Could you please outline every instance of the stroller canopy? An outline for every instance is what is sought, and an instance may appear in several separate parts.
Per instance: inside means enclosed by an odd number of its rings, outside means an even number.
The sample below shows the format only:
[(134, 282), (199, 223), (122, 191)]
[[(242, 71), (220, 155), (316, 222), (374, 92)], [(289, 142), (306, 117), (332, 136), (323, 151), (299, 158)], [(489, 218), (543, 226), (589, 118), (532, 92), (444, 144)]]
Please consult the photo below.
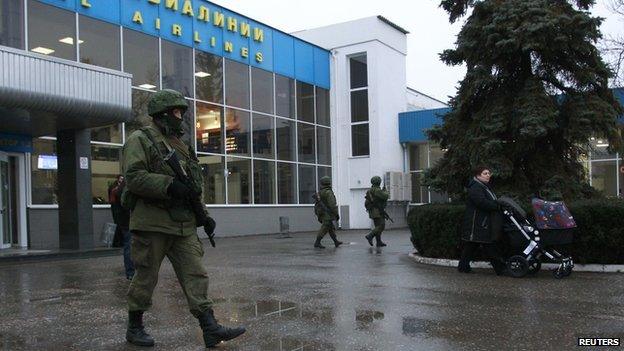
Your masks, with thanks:
[(512, 198), (504, 196), (503, 196), (498, 199), (499, 203), (504, 205), (505, 206), (510, 209), (512, 209), (515, 214), (523, 218), (526, 218), (526, 213), (522, 207), (515, 202)]
[(570, 212), (565, 204), (561, 201), (555, 202), (551, 202), (536, 198), (532, 200), (532, 205), (535, 217), (535, 223), (538, 229), (566, 229), (575, 228), (576, 224)]

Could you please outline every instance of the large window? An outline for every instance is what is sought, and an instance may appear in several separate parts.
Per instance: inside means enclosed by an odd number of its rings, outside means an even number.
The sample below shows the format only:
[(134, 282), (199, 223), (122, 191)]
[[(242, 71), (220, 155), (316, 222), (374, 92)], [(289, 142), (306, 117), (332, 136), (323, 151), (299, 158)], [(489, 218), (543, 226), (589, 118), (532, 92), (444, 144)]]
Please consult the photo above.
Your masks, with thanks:
[(196, 50), (195, 67), (196, 94), (198, 99), (216, 103), (223, 103), (223, 59), (218, 56)]
[(316, 174), (314, 166), (303, 165), (299, 165), (299, 203), (304, 204), (310, 204), (314, 202), (312, 197), (316, 190)]
[(273, 113), (273, 74), (264, 70), (252, 67), (252, 109), (255, 111), (271, 114)]
[(226, 105), (245, 109), (249, 109), (249, 100), (250, 96), (249, 81), (249, 66), (231, 60), (225, 59), (225, 97)]
[(260, 158), (275, 158), (274, 147), (274, 117), (260, 114), (253, 114), (253, 156)]
[(227, 176), (228, 196), (228, 200), (229, 204), (250, 204), (251, 202), (250, 166), (251, 162), (249, 159), (231, 157), (227, 157), (227, 162), (228, 178)]
[(99, 142), (112, 143), (120, 144), (123, 143), (122, 136), (122, 124), (116, 124), (112, 126), (95, 128), (91, 129), (91, 141)]
[(317, 149), (318, 159), (318, 163), (325, 165), (331, 165), (331, 129), (323, 127), (316, 127), (317, 135), (317, 143), (318, 151)]
[(124, 71), (133, 74), (132, 84), (140, 88), (153, 90), (157, 89), (160, 85), (159, 54), (159, 46), (157, 38), (132, 30), (124, 29), (123, 34), (123, 43)]
[[(57, 7), (46, 5), (34, 0), (29, 0), (28, 7), (28, 47), (30, 51), (42, 54), (75, 61), (76, 59), (76, 46), (75, 13), (57, 8)], [(4, 3), (13, 1), (1, 1)]]
[(329, 94), (329, 90), (318, 87), (316, 87), (316, 122), (321, 125), (330, 126), (330, 113)]
[(196, 105), (197, 117), (196, 126), (197, 132), (196, 136), (197, 144), (197, 152), (203, 152), (224, 154), (223, 136), (224, 126), (223, 111), (223, 107), (216, 105), (209, 104), (198, 102)]
[(271, 204), (275, 203), (275, 162), (271, 161), (254, 160), (253, 164), (254, 166), (254, 204)]
[(80, 62), (99, 66), (117, 70), (121, 70), (121, 55), (120, 32), (119, 26), (117, 26), (83, 16), (79, 16), (79, 34)]
[(297, 196), (296, 192), (297, 186), (296, 182), (297, 176), (296, 164), (292, 163), (286, 163), (278, 162), (277, 181), (278, 179), (278, 204), (297, 204)]
[(298, 135), (297, 133), (298, 140), (299, 158), (299, 162), (316, 163), (315, 146), (315, 126), (302, 123), (298, 123)]
[(295, 87), (294, 80), (286, 77), (275, 74), (275, 90), (276, 110), (276, 114), (283, 117), (295, 118)]
[(93, 204), (109, 204), (108, 190), (112, 184), (116, 181), (117, 175), (121, 174), (121, 166), (120, 162), (121, 158), (121, 147), (115, 147), (96, 145), (92, 145), (91, 152), (92, 191)]
[(147, 107), (149, 100), (154, 93), (142, 90), (136, 89), (132, 89), (132, 113), (133, 117), (132, 121), (124, 124), (126, 138), (133, 132), (138, 129), (150, 122), (151, 118), (147, 114)]
[(164, 89), (172, 89), (180, 92), (188, 97), (193, 97), (193, 53), (191, 48), (177, 44), (165, 40), (161, 40), (162, 49), (162, 83)]
[(37, 205), (49, 205), (58, 203), (57, 192), (57, 165), (56, 140), (37, 139), (33, 139), (33, 151), (31, 154), (31, 194), (32, 204)]
[(250, 114), (244, 111), (232, 109), (226, 109), (226, 134), (225, 145), (226, 153), (231, 155), (250, 156)]
[(314, 86), (301, 82), (297, 82), (297, 92), (296, 96), (297, 106), (297, 119), (308, 122), (314, 123)]
[(23, 49), (25, 40), (24, 31), (24, 9), (23, 0), (14, 0), (10, 1), (0, 1), (0, 45)]
[(296, 122), (280, 118), (276, 118), (276, 134), (277, 156), (278, 159), (288, 161), (295, 161), (296, 155), (296, 128), (295, 124)]
[(367, 156), (370, 154), (369, 145), (368, 85), (367, 78), (367, 58), (366, 53), (349, 58), (350, 76), (350, 93), (351, 125), (352, 156)]
[(438, 160), (443, 157), (445, 151), (441, 149), (437, 145), (423, 143), (419, 144), (413, 144), (409, 145), (409, 163), (411, 179), (411, 203), (432, 203), (447, 202), (449, 199), (447, 193), (439, 193), (432, 191), (427, 187), (422, 185), (422, 180), (424, 175), (424, 171), (428, 168), (433, 167)]
[(608, 161), (597, 161), (591, 162), (591, 185), (596, 189), (604, 193), (605, 196), (614, 197), (618, 196), (617, 169), (615, 160), (610, 160)]
[(199, 155), (198, 158), (203, 171), (204, 180), (202, 194), (204, 203), (209, 204), (226, 204), (226, 199), (225, 168), (224, 157), (218, 156)]

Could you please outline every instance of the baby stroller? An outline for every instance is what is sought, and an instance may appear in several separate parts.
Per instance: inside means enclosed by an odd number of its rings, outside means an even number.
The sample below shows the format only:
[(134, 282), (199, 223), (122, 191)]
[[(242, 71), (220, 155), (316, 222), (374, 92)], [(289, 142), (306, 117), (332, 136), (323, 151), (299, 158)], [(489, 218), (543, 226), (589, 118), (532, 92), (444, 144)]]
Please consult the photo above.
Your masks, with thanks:
[(528, 274), (536, 274), (541, 268), (541, 260), (544, 255), (560, 265), (553, 272), (554, 277), (559, 279), (570, 275), (574, 266), (572, 258), (555, 250), (554, 246), (569, 244), (573, 241), (572, 229), (576, 227), (576, 223), (563, 202), (550, 202), (535, 198), (531, 201), (535, 217), (534, 223), (528, 220), (526, 213), (512, 198), (502, 197), (497, 201), (501, 204), (504, 217), (508, 220), (504, 227), (504, 232), (513, 255), (506, 260), (507, 268), (510, 275), (514, 277), (523, 277)]

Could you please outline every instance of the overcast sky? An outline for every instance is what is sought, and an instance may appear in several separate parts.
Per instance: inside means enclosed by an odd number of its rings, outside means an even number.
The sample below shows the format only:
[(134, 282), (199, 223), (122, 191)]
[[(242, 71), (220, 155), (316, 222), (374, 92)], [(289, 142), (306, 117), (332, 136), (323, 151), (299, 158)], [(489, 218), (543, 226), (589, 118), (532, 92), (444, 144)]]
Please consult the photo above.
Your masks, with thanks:
[[(461, 23), (450, 24), (446, 13), (438, 7), (440, 0), (378, 0), (374, 1), (350, 0), (261, 0), (214, 0), (215, 3), (272, 26), (288, 33), (352, 20), (364, 17), (382, 15), (408, 31), (407, 82), (408, 86), (443, 101), (448, 101), (448, 96), (454, 95), (458, 82), (463, 76), (466, 70), (461, 67), (449, 67), (440, 62), (438, 54), (447, 48), (452, 48), (457, 34), (461, 28)], [(596, 15), (607, 18), (602, 28), (604, 34), (624, 34), (624, 21), (611, 14), (606, 7), (609, 0), (598, 0), (596, 6), (592, 12)]]

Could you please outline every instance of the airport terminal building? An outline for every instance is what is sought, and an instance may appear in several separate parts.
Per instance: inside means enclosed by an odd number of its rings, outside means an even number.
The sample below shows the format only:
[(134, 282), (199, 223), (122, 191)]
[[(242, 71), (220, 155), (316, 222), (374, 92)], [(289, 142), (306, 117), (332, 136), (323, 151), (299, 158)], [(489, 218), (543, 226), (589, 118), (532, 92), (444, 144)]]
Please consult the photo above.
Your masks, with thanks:
[(107, 188), (120, 172), (120, 157), (124, 141), (146, 118), (147, 101), (156, 90), (163, 88), (176, 89), (185, 95), (191, 107), (185, 119), (185, 140), (195, 146), (205, 174), (205, 200), (219, 225), (218, 233), (225, 235), (279, 232), (279, 217), (289, 217), (291, 231), (314, 229), (315, 225), (310, 206), (318, 178), (331, 173), (331, 135), (329, 109), (330, 70), (329, 51), (206, 1), (131, 0), (17, 0), (0, 2), (0, 173), (1, 225), (2, 247), (87, 249), (97, 245), (103, 223), (111, 221)]
[[(382, 177), (391, 194), (388, 210), (396, 222), (387, 226), (405, 226), (409, 205), (448, 200), (420, 185), (420, 173), (445, 152), (425, 139), (423, 131), (436, 123), (447, 104), (406, 86), (407, 31), (383, 17), (376, 16), (289, 34), (205, 0), (13, 0), (0, 3), (0, 248), (57, 249), (89, 249), (102, 245), (99, 235), (105, 223), (112, 221), (107, 189), (121, 171), (121, 150), (127, 136), (147, 121), (146, 108), (150, 96), (160, 88), (176, 89), (186, 95), (190, 108), (184, 120), (185, 141), (194, 146), (204, 170), (204, 201), (217, 223), (217, 236), (279, 233), (288, 221), (290, 232), (316, 230), (319, 226), (313, 213), (312, 196), (322, 175), (332, 175), (343, 229), (366, 229), (372, 226), (364, 207), (364, 195), (374, 174)], [(624, 181), (620, 156), (595, 154), (586, 161), (595, 186), (617, 193)], [(596, 139), (599, 151), (604, 146)]]

